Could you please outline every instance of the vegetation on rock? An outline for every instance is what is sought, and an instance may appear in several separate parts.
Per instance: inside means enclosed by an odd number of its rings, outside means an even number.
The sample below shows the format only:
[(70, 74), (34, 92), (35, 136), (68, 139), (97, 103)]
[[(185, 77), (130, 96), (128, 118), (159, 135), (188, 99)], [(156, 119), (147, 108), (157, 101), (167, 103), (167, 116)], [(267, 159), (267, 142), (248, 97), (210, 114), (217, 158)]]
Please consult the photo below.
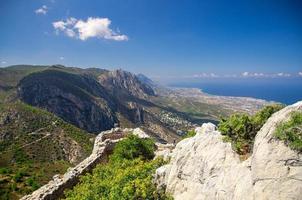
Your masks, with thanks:
[(285, 106), (278, 104), (274, 105), (270, 105), (265, 107), (252, 116), (245, 114), (236, 114), (232, 115), (228, 118), (222, 118), (218, 125), (218, 129), (224, 137), (224, 141), (231, 142), (233, 149), (239, 154), (244, 155), (251, 152), (255, 137), (257, 133), (272, 114), (278, 111)]
[(277, 126), (275, 133), (275, 136), (279, 139), (284, 141), (286, 145), (287, 145), (292, 149), (297, 151), (302, 152), (302, 112), (293, 112), (292, 114), (291, 112), (291, 117), (289, 121), (281, 123)]
[(109, 159), (108, 163), (99, 164), (93, 171), (92, 173), (81, 177), (80, 183), (71, 190), (70, 190), (65, 193), (66, 199), (70, 200), (91, 199), (89, 200), (104, 199), (112, 200), (145, 199), (172, 199), (162, 191), (158, 191), (152, 180), (154, 176), (152, 176), (157, 168), (164, 164), (164, 161), (160, 158), (153, 160), (154, 154), (154, 142), (150, 139), (141, 139), (133, 135), (131, 135), (118, 143)]
[(182, 137), (182, 139), (193, 137), (197, 134), (196, 133), (195, 130), (190, 130), (186, 132)]

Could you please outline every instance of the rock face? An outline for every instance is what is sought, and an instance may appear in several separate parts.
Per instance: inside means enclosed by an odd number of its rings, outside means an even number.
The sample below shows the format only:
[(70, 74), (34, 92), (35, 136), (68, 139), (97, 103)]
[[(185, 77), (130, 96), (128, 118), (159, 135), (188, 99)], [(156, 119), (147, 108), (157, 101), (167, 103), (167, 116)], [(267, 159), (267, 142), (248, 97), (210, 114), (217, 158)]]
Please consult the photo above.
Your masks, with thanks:
[(143, 99), (148, 97), (148, 95), (152, 95), (151, 96), (155, 95), (155, 94), (152, 88), (148, 85), (141, 81), (138, 77), (131, 73), (119, 69), (119, 70), (110, 71), (106, 73), (101, 74), (98, 78), (99, 82), (109, 91), (115, 96), (119, 96), (121, 95), (126, 96), (130, 96)]
[(31, 105), (43, 108), (55, 114), (70, 123), (89, 132), (97, 132), (110, 129), (118, 121), (114, 114), (114, 110), (115, 106), (110, 96), (102, 86), (95, 80), (91, 77), (85, 75), (68, 73), (60, 70), (49, 69), (41, 72), (31, 74), (20, 81), (18, 88), (18, 92), (21, 100)]
[(172, 194), (176, 200), (189, 199), (247, 199), (301, 199), (302, 195), (302, 155), (292, 150), (281, 141), (274, 138), (273, 134), (278, 123), (288, 120), (292, 111), (302, 110), (302, 102), (289, 106), (274, 114), (266, 123), (258, 133), (255, 140), (252, 157), (244, 161), (240, 161), (239, 157), (232, 149), (230, 144), (222, 142), (222, 137), (220, 133), (213, 124), (203, 124), (201, 128), (196, 128), (196, 136), (184, 140), (178, 143), (172, 153), (170, 163), (157, 169), (155, 180), (159, 187), (166, 188), (166, 191)]

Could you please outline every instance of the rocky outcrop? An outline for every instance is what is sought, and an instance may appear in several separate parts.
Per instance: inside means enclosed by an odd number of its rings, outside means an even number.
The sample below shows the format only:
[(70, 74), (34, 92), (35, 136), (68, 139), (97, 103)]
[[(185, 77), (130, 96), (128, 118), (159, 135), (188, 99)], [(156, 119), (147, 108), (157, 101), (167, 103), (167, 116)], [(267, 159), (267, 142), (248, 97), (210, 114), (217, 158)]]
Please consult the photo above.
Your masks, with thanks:
[(91, 155), (79, 164), (73, 168), (69, 169), (64, 175), (55, 175), (51, 181), (47, 184), (43, 186), (29, 195), (23, 197), (22, 200), (48, 200), (59, 199), (63, 194), (65, 189), (71, 188), (79, 182), (79, 177), (87, 172), (91, 172), (94, 167), (99, 163), (106, 162), (116, 143), (122, 139), (128, 134), (131, 133), (141, 138), (146, 138), (150, 137), (139, 128), (133, 129), (125, 129), (115, 128), (108, 131), (102, 132), (96, 137), (93, 150)]
[(31, 105), (45, 109), (55, 114), (70, 123), (82, 129), (95, 133), (112, 128), (117, 121), (117, 119), (114, 113), (116, 108), (114, 102), (108, 93), (94, 78), (87, 75), (69, 73), (63, 70), (51, 69), (31, 74), (22, 79), (18, 85), (18, 95), (21, 100)]
[(196, 128), (196, 136), (183, 140), (177, 144), (171, 155), (171, 159), (170, 163), (157, 169), (155, 180), (159, 187), (165, 188), (176, 200), (191, 199), (247, 199), (301, 199), (302, 193), (302, 155), (292, 150), (281, 141), (275, 138), (273, 134), (278, 123), (288, 120), (292, 111), (302, 110), (302, 101), (290, 106), (289, 106), (274, 114), (266, 123), (258, 133), (255, 140), (252, 157), (244, 161), (240, 160), (238, 155), (233, 151), (230, 144), (222, 142), (222, 137), (220, 133), (213, 124), (203, 124), (201, 128)]
[(294, 111), (302, 111), (302, 101), (287, 107), (276, 113), (271, 117), (258, 133), (256, 137), (251, 160), (252, 181), (254, 192), (254, 197), (257, 199), (261, 198), (264, 199), (302, 199), (302, 154), (294, 151), (284, 144), (284, 142), (274, 138), (273, 134), (277, 124), (290, 118), (290, 114)]
[(157, 141), (156, 146), (155, 156), (154, 160), (155, 159), (159, 157), (161, 157), (165, 160), (168, 160), (172, 152), (172, 151), (175, 147), (175, 145), (170, 143), (165, 144), (159, 143)]
[(149, 85), (144, 83), (138, 77), (131, 73), (118, 69), (119, 70), (110, 71), (106, 73), (101, 74), (98, 78), (99, 82), (109, 91), (116, 96), (122, 95), (131, 96), (138, 98), (144, 99), (148, 97), (148, 95), (155, 95), (155, 94), (153, 90)]

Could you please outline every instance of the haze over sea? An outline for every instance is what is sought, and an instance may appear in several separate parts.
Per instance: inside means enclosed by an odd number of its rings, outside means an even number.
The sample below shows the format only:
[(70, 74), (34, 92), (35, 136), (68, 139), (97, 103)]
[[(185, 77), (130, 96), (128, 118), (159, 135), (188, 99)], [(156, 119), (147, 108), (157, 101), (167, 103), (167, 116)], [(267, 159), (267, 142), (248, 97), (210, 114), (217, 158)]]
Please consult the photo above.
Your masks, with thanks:
[(302, 78), (278, 78), (274, 79), (216, 79), (199, 80), (191, 81), (186, 81), (186, 80), (176, 83), (171, 83), (167, 86), (174, 87), (199, 88), (204, 92), (209, 94), (227, 96), (234, 96), (251, 97), (284, 103), (285, 104), (291, 104), (296, 102), (302, 99)]

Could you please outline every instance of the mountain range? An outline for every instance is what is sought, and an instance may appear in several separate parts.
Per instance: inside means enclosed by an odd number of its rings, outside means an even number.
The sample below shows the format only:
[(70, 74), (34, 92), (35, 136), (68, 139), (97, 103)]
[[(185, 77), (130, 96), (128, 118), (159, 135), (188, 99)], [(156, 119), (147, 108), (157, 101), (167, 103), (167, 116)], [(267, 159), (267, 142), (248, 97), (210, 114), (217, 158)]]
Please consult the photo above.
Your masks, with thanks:
[[(102, 131), (110, 129), (114, 127), (131, 128), (139, 127), (159, 142), (165, 142), (174, 143), (180, 139), (183, 133), (205, 122), (212, 122), (217, 123), (220, 117), (227, 116), (236, 111), (252, 113), (269, 103), (265, 101), (247, 98), (218, 97), (190, 89), (183, 89), (167, 88), (154, 82), (143, 74), (136, 75), (119, 69), (111, 71), (97, 68), (89, 68), (85, 69), (58, 65), (47, 66), (25, 65), (17, 65), (0, 69), (0, 107), (1, 111), (0, 120), (0, 165), (2, 172), (0, 186), (2, 198), (7, 195), (14, 199), (35, 189), (40, 185), (45, 183), (55, 174), (64, 172), (67, 168), (80, 162), (90, 154), (95, 136)], [(29, 180), (34, 180), (34, 184), (25, 182)]]

